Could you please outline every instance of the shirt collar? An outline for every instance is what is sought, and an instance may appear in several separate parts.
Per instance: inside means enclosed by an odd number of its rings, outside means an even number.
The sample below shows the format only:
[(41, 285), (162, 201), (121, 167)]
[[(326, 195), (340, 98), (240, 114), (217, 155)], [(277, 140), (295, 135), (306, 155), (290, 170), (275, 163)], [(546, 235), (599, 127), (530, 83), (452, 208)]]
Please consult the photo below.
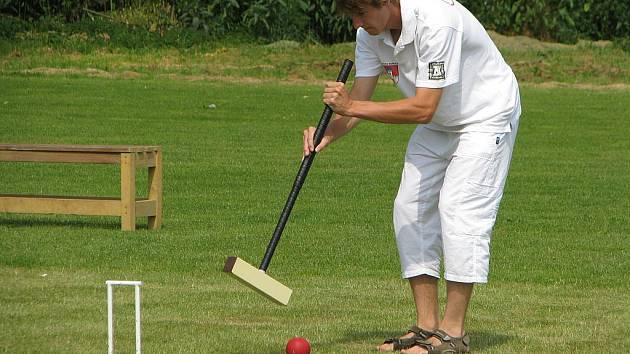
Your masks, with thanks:
[(408, 0), (400, 0), (402, 24), (401, 34), (394, 51), (394, 55), (404, 48), (404, 46), (410, 43), (414, 40), (416, 32), (417, 26), (417, 22), (419, 15), (419, 9), (414, 6), (414, 1)]
[(401, 34), (397, 43), (392, 43), (389, 33), (384, 32), (374, 36), (381, 40), (386, 44), (394, 47), (394, 55), (397, 55), (405, 46), (413, 41), (417, 27), (417, 20), (419, 16), (419, 10), (413, 6), (413, 1), (409, 0), (400, 0), (402, 24)]

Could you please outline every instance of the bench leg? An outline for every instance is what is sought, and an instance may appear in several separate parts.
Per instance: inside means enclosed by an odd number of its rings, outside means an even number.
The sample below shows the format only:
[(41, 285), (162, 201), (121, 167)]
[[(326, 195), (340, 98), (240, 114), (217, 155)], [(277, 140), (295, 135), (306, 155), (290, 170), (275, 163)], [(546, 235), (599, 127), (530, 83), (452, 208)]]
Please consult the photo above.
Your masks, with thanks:
[(162, 154), (161, 150), (157, 150), (155, 157), (155, 166), (148, 169), (149, 194), (148, 199), (156, 201), (156, 207), (155, 216), (148, 216), (148, 229), (160, 229), (162, 222), (162, 196), (163, 190), (162, 177), (163, 179), (162, 170)]
[(122, 230), (131, 231), (135, 230), (136, 222), (135, 209), (136, 205), (135, 166), (135, 153), (123, 153), (121, 156), (121, 218)]

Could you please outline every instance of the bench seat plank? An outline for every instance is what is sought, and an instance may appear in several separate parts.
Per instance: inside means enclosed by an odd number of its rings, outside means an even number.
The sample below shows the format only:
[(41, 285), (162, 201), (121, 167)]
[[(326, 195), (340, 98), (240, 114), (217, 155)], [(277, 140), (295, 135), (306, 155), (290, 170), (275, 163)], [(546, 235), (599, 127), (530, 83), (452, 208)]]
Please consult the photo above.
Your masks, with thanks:
[(87, 153), (91, 152), (96, 153), (130, 153), (155, 152), (160, 150), (160, 146), (146, 146), (124, 145), (67, 145), (45, 144), (0, 144), (0, 151), (28, 151), (51, 152), (72, 152)]
[[(126, 152), (122, 153), (108, 152), (86, 152), (72, 151), (14, 150), (4, 150), (0, 149), (0, 161), (9, 162), (39, 162), (62, 163), (83, 163), (106, 164), (120, 164), (121, 160), (121, 154), (127, 154)], [(137, 152), (131, 153), (136, 155), (136, 167), (154, 167), (156, 163), (156, 157), (157, 151), (149, 151), (147, 152)]]
[(69, 152), (34, 151), (23, 150), (7, 151), (0, 150), (0, 161), (11, 162), (39, 162), (62, 163), (83, 163), (106, 164), (120, 164), (120, 153), (91, 153)]

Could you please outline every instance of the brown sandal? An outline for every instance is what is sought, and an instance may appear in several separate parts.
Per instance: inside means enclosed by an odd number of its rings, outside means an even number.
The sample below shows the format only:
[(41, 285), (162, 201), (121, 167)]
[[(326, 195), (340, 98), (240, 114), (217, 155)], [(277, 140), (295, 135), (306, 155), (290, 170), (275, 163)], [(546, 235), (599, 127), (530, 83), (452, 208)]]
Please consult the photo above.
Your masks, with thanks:
[(413, 333), (415, 334), (411, 337), (407, 338), (391, 338), (384, 341), (383, 344), (393, 344), (393, 351), (399, 351), (403, 349), (407, 349), (419, 344), (417, 343), (424, 343), (427, 339), (435, 334), (431, 331), (423, 329), (417, 326), (412, 326), (407, 332), (406, 334)]
[(442, 342), (438, 345), (433, 345), (425, 340), (418, 341), (411, 346), (420, 346), (428, 350), (428, 354), (458, 353), (466, 353), (470, 352), (470, 340), (469, 336), (465, 334), (460, 337), (453, 337), (441, 330), (437, 330), (432, 333), (432, 336), (436, 337)]

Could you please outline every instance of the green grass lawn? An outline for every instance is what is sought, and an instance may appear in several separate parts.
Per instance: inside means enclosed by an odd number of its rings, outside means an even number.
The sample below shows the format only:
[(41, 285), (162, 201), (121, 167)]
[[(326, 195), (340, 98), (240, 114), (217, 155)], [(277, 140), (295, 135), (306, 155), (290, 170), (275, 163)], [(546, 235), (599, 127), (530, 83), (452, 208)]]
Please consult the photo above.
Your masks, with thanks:
[[(103, 353), (107, 347), (106, 279), (143, 280), (143, 349), (149, 353), (283, 353), (285, 341), (296, 334), (310, 339), (314, 353), (363, 353), (412, 324), (415, 316), (407, 283), (401, 279), (391, 223), (392, 203), (397, 189), (407, 139), (414, 127), (366, 123), (319, 155), (306, 182), (269, 269), (270, 275), (295, 290), (289, 307), (278, 307), (221, 272), (226, 256), (237, 255), (254, 264), (260, 262), (300, 163), (302, 128), (316, 124), (322, 111), (320, 86), (269, 84), (234, 84), (207, 81), (129, 80), (16, 74), (0, 76), (0, 143), (137, 144), (164, 146), (164, 225), (160, 231), (145, 230), (121, 232), (118, 218), (0, 214), (0, 353)], [(629, 90), (546, 89), (527, 87), (522, 89), (524, 112), (501, 212), (494, 233), (490, 283), (475, 289), (467, 324), (475, 353), (529, 353), (630, 352), (630, 149)], [(0, 193), (118, 195), (118, 168), (109, 166), (0, 163)], [(117, 347), (122, 352), (133, 351), (133, 291), (117, 288)], [(377, 91), (377, 100), (399, 97), (395, 88), (386, 83)], [(146, 172), (139, 172), (138, 191), (146, 194)]]

